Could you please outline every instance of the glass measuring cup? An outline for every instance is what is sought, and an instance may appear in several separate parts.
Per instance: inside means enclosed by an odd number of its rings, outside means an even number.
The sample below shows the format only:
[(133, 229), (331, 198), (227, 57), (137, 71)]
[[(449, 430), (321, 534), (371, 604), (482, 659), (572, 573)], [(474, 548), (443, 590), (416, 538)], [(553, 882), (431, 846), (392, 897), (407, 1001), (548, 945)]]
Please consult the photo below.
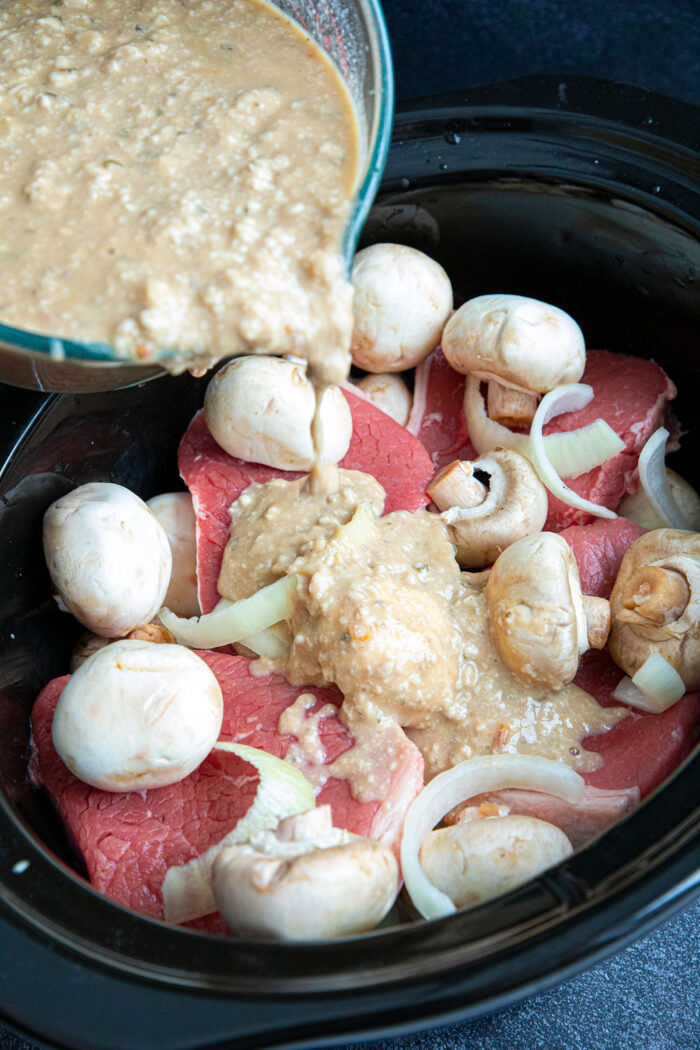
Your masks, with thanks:
[[(393, 111), (393, 77), (388, 36), (379, 0), (268, 0), (271, 4), (297, 23), (332, 60), (346, 84), (356, 111), (362, 153), (352, 212), (344, 234), (343, 254), (349, 265), (363, 223), (376, 192), (389, 148)], [(0, 323), (0, 381), (31, 389), (54, 392), (86, 392), (121, 388), (141, 382), (163, 373), (158, 365), (119, 361), (110, 346), (40, 334)]]

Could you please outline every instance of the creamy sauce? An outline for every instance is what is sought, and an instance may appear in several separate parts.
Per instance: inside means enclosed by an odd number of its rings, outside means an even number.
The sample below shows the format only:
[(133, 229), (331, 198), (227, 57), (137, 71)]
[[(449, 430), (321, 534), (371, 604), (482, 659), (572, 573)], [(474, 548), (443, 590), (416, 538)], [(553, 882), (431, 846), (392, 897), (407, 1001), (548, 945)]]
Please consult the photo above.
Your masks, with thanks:
[[(279, 733), (292, 734), (296, 739), (289, 747), (285, 759), (302, 770), (317, 794), (331, 777), (346, 780), (355, 799), (364, 803), (380, 799), (386, 794), (396, 767), (399, 742), (396, 735), (386, 731), (378, 733), (376, 723), (369, 723), (355, 712), (337, 708), (332, 704), (324, 704), (316, 711), (310, 711), (319, 702), (313, 694), (303, 693), (281, 714), (278, 726)], [(323, 718), (337, 715), (353, 739), (353, 745), (325, 766), (325, 750), (320, 735), (320, 726)]]
[[(234, 549), (236, 533), (254, 535), (256, 550), (282, 553), (277, 569), (300, 576), (291, 623), (292, 641), (288, 658), (277, 668), (294, 684), (302, 686), (335, 683), (343, 694), (342, 717), (352, 733), (389, 721), (403, 727), (424, 756), (427, 780), (466, 758), (500, 752), (535, 754), (561, 761), (581, 771), (596, 769), (601, 757), (581, 747), (584, 737), (610, 729), (624, 714), (623, 708), (602, 709), (588, 693), (571, 684), (556, 691), (530, 685), (507, 668), (491, 638), (485, 589), (488, 573), (461, 573), (443, 522), (435, 514), (395, 512), (379, 519), (366, 501), (367, 475), (341, 471), (344, 513), (333, 518), (341, 527), (333, 530), (325, 517), (326, 503), (304, 491), (303, 480), (252, 486), (232, 509)], [(296, 762), (306, 753), (315, 759), (320, 745), (313, 722), (321, 713), (307, 717), (302, 699), (284, 715), (279, 728), (298, 737)], [(243, 577), (257, 585), (268, 578), (250, 572), (255, 559), (248, 553)], [(325, 526), (312, 525), (313, 515), (324, 515)], [(267, 514), (272, 506), (281, 507), (280, 516)], [(350, 519), (348, 507), (360, 507)], [(269, 572), (269, 555), (262, 562)], [(346, 759), (352, 766), (353, 748)]]
[(324, 381), (339, 382), (348, 371), (352, 290), (344, 279), (339, 249), (358, 167), (358, 132), (348, 93), (330, 62), (287, 18), (255, 0), (0, 0), (0, 321), (50, 335), (112, 344), (120, 358), (150, 360), (175, 350), (179, 358), (163, 362), (174, 371), (193, 364), (200, 372), (220, 357), (243, 352), (301, 353)]
[(231, 533), (224, 554), (218, 584), (219, 594), (232, 601), (247, 597), (284, 575), (295, 559), (323, 549), (337, 528), (349, 520), (359, 503), (368, 503), (378, 515), (384, 508), (385, 493), (380, 484), (368, 475), (357, 471), (339, 470), (338, 487), (328, 492), (308, 493), (306, 476), (291, 482), (278, 479), (262, 484), (255, 483), (248, 487), (230, 509)]

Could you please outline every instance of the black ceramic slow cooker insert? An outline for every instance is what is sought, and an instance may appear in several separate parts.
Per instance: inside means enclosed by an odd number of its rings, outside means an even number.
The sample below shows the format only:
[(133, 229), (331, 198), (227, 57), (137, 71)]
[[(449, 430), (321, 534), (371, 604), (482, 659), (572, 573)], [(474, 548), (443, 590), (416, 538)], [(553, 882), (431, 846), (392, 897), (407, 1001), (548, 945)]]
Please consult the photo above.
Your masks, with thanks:
[[(37, 1040), (78, 1050), (172, 1050), (323, 1043), (472, 1017), (560, 980), (645, 932), (696, 893), (700, 820), (697, 791), (700, 756), (692, 757), (627, 820), (559, 867), (504, 897), (446, 920), (411, 924), (329, 944), (276, 945), (223, 939), (168, 927), (116, 906), (90, 889), (49, 802), (26, 779), (31, 703), (46, 680), (65, 671), (78, 628), (55, 608), (41, 554), (41, 517), (48, 504), (75, 485), (96, 480), (118, 481), (145, 497), (180, 486), (175, 464), (178, 440), (202, 400), (205, 383), (186, 376), (105, 394), (45, 396), (0, 386), (0, 646), (0, 942), (6, 979), (0, 991), (0, 1019)], [(445, 265), (460, 299), (492, 291), (514, 292), (556, 303), (580, 322), (588, 345), (654, 358), (665, 367), (680, 389), (676, 409), (687, 433), (672, 465), (699, 488), (700, 430), (697, 419), (700, 373), (697, 333), (700, 320), (700, 154), (692, 139), (700, 114), (692, 105), (599, 81), (536, 78), (421, 103), (399, 112), (382, 192), (366, 228), (365, 241), (395, 239), (421, 248)]]

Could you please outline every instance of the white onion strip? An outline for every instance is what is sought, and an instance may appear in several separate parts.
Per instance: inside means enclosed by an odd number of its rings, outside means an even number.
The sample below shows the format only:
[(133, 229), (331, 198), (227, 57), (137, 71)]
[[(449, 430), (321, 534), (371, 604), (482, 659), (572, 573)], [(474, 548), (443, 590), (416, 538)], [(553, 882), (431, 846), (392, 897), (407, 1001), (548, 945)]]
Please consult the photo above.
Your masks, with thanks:
[[(562, 477), (573, 478), (585, 473), (604, 463), (625, 448), (624, 443), (610, 426), (600, 418), (585, 426), (572, 431), (547, 435), (543, 440), (548, 458), (557, 474)], [(474, 447), (480, 455), (500, 446), (514, 450), (527, 457), (530, 453), (530, 440), (528, 435), (516, 433), (488, 417), (485, 403), (480, 391), (480, 381), (471, 375), (467, 381), (465, 396), (465, 411), (470, 439)], [(591, 395), (580, 407), (592, 398), (593, 392), (590, 386)]]
[(628, 705), (650, 713), (659, 714), (668, 709), (684, 696), (686, 691), (682, 678), (671, 664), (659, 653), (652, 653), (632, 678), (624, 677), (613, 692), (613, 698)]
[(428, 879), (420, 864), (419, 851), (426, 836), (455, 806), (479, 794), (512, 788), (542, 792), (575, 804), (582, 799), (585, 785), (583, 778), (567, 765), (537, 756), (512, 754), (498, 754), (469, 759), (435, 777), (414, 800), (407, 812), (401, 847), (402, 872), (407, 891), (420, 914), (427, 919), (439, 918), (457, 912), (453, 901)]
[[(557, 473), (548, 457), (543, 434), (543, 426), (553, 418), (564, 413), (577, 410), (589, 403), (593, 396), (593, 389), (585, 384), (570, 384), (556, 388), (544, 396), (537, 409), (530, 429), (530, 449), (529, 456), (542, 482), (551, 493), (564, 503), (598, 517), (612, 519), (618, 517), (615, 512), (582, 497), (569, 488)], [(618, 438), (620, 445), (618, 452), (625, 448), (624, 443)]]
[(527, 456), (529, 442), (527, 434), (519, 434), (489, 418), (487, 414), (485, 401), (481, 394), (481, 381), (477, 376), (469, 375), (466, 382), (464, 402), (464, 412), (467, 423), (469, 438), (476, 451), (481, 455), (498, 447), (507, 448)]
[(238, 822), (233, 830), (199, 856), (182, 865), (168, 868), (162, 887), (164, 915), (167, 922), (180, 924), (217, 911), (211, 884), (211, 870), (216, 857), (226, 846), (244, 842), (259, 831), (276, 827), (281, 819), (315, 808), (315, 798), (312, 786), (297, 767), (264, 751), (247, 745), (218, 741), (214, 748), (234, 753), (258, 769), (260, 776), (257, 793), (248, 811)]
[(233, 602), (223, 599), (212, 612), (197, 618), (181, 618), (166, 608), (162, 608), (158, 615), (162, 625), (174, 635), (178, 643), (202, 649), (214, 648), (243, 640), (265, 630), (290, 616), (292, 607), (292, 598), (297, 582), (297, 576), (288, 576), (280, 579), (258, 591), (248, 598)]
[(661, 426), (647, 441), (640, 455), (638, 464), (640, 484), (649, 502), (662, 520), (665, 527), (687, 530), (692, 530), (692, 526), (680, 511), (671, 491), (665, 463), (665, 450), (670, 431)]
[(240, 643), (258, 655), (271, 661), (285, 660), (289, 653), (290, 645), (275, 631), (274, 626), (239, 640)]

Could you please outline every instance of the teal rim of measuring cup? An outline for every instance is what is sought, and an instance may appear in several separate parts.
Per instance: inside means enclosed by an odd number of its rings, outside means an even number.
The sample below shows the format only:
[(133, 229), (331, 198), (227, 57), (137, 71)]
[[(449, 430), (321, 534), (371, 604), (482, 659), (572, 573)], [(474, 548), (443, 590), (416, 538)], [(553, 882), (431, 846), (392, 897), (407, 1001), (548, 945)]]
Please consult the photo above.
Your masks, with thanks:
[(342, 254), (349, 273), (356, 245), (380, 184), (390, 147), (394, 113), (394, 82), (392, 54), (384, 14), (379, 0), (365, 0), (371, 15), (370, 23), (376, 34), (376, 47), (374, 51), (378, 65), (378, 87), (375, 91), (375, 133), (363, 181), (355, 196), (352, 211), (345, 229), (342, 246)]
[[(348, 272), (351, 268), (354, 251), (366, 218), (379, 186), (390, 146), (394, 111), (394, 83), (392, 59), (387, 27), (379, 0), (363, 0), (370, 16), (369, 25), (376, 38), (376, 46), (373, 51), (375, 58), (375, 107), (372, 121), (375, 131), (363, 180), (355, 195), (352, 209), (343, 237), (341, 252)], [(79, 341), (44, 335), (24, 329), (19, 329), (0, 323), (0, 349), (24, 351), (45, 356), (56, 361), (71, 359), (115, 365), (140, 363), (131, 359), (118, 358), (110, 344)], [(168, 357), (176, 356), (176, 352), (162, 354), (156, 361), (142, 362), (151, 366)]]

